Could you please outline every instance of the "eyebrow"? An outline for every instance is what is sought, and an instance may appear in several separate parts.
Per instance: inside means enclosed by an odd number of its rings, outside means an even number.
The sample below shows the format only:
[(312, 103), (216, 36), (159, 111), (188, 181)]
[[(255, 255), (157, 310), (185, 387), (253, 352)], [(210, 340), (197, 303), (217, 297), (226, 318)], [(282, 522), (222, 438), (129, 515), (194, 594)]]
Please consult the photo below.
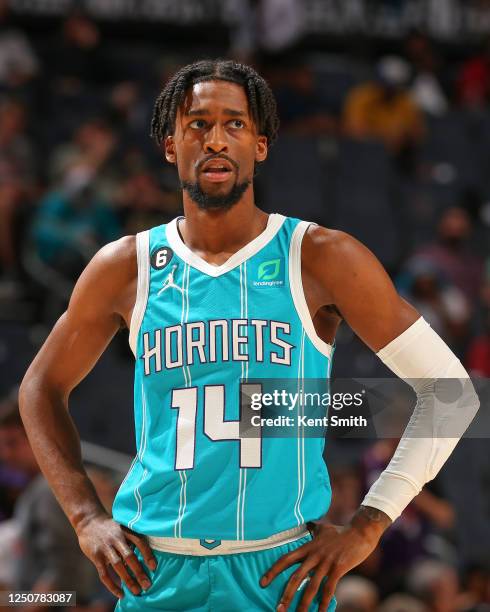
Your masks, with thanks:
[[(185, 112), (185, 116), (208, 116), (212, 113), (207, 109), (201, 109), (197, 109), (189, 110)], [(224, 114), (235, 117), (246, 117), (247, 113), (243, 111), (234, 109), (223, 109)]]

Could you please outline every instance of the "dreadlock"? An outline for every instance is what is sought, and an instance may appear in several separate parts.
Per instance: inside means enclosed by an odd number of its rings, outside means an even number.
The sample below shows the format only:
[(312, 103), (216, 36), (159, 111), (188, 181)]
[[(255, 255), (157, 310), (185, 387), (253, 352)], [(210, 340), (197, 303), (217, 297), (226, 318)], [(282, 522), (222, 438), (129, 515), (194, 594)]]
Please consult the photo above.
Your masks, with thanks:
[(214, 80), (221, 80), (235, 83), (243, 87), (246, 93), (251, 114), (260, 135), (265, 135), (270, 146), (276, 138), (279, 126), (275, 99), (267, 82), (250, 66), (229, 60), (202, 60), (183, 67), (168, 81), (156, 101), (151, 124), (151, 136), (160, 144), (166, 136), (174, 133), (177, 110), (182, 103), (188, 90), (197, 83)]

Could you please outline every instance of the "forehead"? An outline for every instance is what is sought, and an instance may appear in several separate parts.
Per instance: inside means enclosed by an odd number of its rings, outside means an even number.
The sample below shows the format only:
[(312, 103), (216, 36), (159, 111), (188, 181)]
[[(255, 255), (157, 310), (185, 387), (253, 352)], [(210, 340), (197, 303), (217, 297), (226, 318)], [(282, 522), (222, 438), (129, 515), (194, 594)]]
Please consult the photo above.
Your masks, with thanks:
[(195, 84), (187, 93), (182, 106), (182, 110), (185, 115), (191, 110), (204, 109), (215, 112), (222, 111), (226, 109), (240, 111), (249, 114), (249, 109), (248, 100), (244, 88), (238, 84), (225, 81), (213, 80)]

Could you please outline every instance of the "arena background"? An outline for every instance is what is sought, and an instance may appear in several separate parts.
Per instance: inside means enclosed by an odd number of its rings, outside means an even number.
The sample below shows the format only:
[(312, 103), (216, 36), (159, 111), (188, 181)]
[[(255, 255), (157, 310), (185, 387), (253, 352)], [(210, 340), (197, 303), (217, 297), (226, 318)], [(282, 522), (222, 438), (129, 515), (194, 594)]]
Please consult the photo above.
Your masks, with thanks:
[[(11, 0), (1, 0), (0, 13), (0, 395), (11, 398), (33, 356), (64, 309), (78, 274), (101, 244), (169, 220), (182, 211), (177, 177), (148, 136), (153, 103), (165, 80), (181, 65), (205, 57), (229, 57), (254, 64), (270, 83), (277, 97), (281, 122), (280, 137), (257, 174), (256, 201), (263, 210), (300, 217), (350, 232), (373, 250), (389, 272), (401, 294), (417, 308), (448, 343), (474, 377), (490, 376), (490, 1), (425, 0), (86, 0)], [(444, 468), (388, 532), (376, 552), (338, 587), (339, 612), (489, 610), (490, 606), (490, 465), (487, 439), (463, 439)], [(120, 332), (91, 374), (71, 396), (70, 407), (84, 442), (84, 454), (109, 501), (135, 448), (132, 418), (132, 359), (125, 330)], [(330, 440), (326, 455), (334, 491), (330, 519), (337, 524), (346, 523), (391, 455), (397, 440)], [(0, 462), (0, 532), (6, 548), (0, 555), (0, 583), (7, 588), (15, 578), (13, 526), (14, 503), (27, 485), (25, 475)], [(333, 372), (336, 377), (375, 377), (389, 374), (376, 357), (343, 324), (339, 330)], [(97, 590), (96, 580), (84, 610), (111, 610), (111, 601)]]

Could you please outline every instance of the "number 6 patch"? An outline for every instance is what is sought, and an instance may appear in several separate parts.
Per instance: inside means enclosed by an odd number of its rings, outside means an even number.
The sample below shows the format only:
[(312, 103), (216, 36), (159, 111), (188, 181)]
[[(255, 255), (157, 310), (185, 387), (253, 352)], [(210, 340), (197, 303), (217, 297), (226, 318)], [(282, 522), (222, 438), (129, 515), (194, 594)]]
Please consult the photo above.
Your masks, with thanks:
[(171, 260), (173, 256), (173, 252), (171, 248), (166, 246), (154, 250), (151, 254), (151, 266), (155, 269), (159, 270), (165, 268)]

